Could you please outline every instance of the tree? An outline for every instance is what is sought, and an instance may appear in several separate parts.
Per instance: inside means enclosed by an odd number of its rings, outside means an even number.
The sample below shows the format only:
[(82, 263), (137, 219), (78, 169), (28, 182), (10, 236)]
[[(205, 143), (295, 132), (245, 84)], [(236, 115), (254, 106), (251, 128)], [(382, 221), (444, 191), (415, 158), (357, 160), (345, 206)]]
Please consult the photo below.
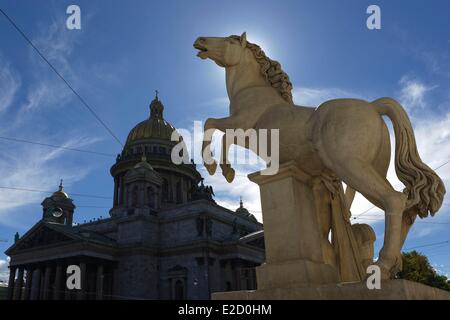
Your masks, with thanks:
[(402, 254), (403, 258), (403, 269), (397, 276), (398, 278), (403, 279), (409, 280), (417, 282), (434, 287), (450, 291), (450, 282), (448, 278), (442, 275), (439, 275), (431, 265), (429, 262), (427, 257), (414, 250), (415, 251), (407, 252)]

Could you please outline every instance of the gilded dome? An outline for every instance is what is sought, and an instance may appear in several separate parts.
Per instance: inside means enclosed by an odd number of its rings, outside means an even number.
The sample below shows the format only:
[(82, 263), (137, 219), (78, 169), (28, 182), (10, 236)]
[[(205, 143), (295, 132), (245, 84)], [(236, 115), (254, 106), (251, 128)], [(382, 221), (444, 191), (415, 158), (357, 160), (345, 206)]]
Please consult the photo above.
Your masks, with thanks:
[(158, 98), (157, 95), (150, 105), (150, 117), (146, 120), (141, 122), (134, 127), (130, 132), (127, 138), (126, 144), (130, 144), (132, 142), (143, 139), (151, 139), (153, 138), (167, 140), (171, 140), (171, 136), (175, 128), (169, 123), (163, 119), (163, 114), (164, 106)]
[(52, 194), (52, 197), (57, 198), (69, 198), (68, 194), (64, 191), (63, 182), (62, 178), (59, 186), (58, 191), (57, 191)]

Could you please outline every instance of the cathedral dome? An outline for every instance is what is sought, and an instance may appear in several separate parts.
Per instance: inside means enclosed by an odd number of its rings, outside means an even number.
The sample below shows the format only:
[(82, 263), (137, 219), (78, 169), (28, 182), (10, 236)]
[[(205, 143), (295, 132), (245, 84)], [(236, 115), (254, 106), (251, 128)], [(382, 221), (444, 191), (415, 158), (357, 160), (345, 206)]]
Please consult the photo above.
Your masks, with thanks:
[(163, 118), (164, 107), (157, 94), (150, 104), (150, 115), (148, 119), (139, 123), (130, 131), (125, 145), (121, 153), (117, 155), (116, 161), (112, 166), (110, 171), (114, 179), (114, 198), (113, 207), (109, 213), (114, 217), (126, 213), (135, 202), (130, 200), (135, 193), (128, 183), (133, 179), (137, 181), (143, 177), (156, 181), (159, 187), (151, 192), (158, 192), (157, 198), (162, 209), (191, 201), (196, 197), (196, 188), (200, 180), (201, 176), (193, 162), (189, 160), (189, 154), (184, 147), (179, 155), (184, 157), (182, 163), (175, 163), (172, 159), (173, 148), (180, 142), (184, 143), (180, 135), (178, 141), (172, 141), (172, 135), (177, 130)]
[(128, 145), (135, 141), (146, 139), (154, 139), (171, 140), (171, 136), (175, 129), (172, 125), (163, 119), (163, 114), (164, 106), (158, 98), (157, 95), (150, 105), (150, 117), (136, 125), (130, 132), (127, 138), (126, 145)]
[(239, 208), (237, 208), (235, 212), (242, 215), (247, 216), (251, 215), (250, 214), (248, 210), (243, 206), (243, 202), (241, 197), (240, 201), (240, 205)]
[(240, 204), (239, 208), (236, 209), (235, 213), (244, 217), (249, 218), (254, 221), (258, 221), (257, 220), (254, 215), (249, 212), (243, 205), (243, 202), (241, 197), (240, 202)]

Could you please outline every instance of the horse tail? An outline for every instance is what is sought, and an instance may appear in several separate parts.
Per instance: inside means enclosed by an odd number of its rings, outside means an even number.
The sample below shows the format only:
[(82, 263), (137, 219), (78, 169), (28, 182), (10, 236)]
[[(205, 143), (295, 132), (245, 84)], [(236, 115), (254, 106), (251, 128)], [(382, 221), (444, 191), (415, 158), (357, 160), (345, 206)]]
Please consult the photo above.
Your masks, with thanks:
[(381, 98), (370, 103), (375, 107), (380, 116), (385, 115), (389, 117), (393, 124), (395, 135), (395, 167), (398, 178), (406, 187), (404, 191), (408, 197), (406, 209), (415, 207), (420, 217), (427, 217), (429, 212), (432, 216), (438, 211), (442, 204), (444, 195), (446, 191), (443, 183), (439, 176), (428, 166), (422, 161), (419, 155), (412, 126), (407, 114), (402, 106), (396, 100), (389, 98)]

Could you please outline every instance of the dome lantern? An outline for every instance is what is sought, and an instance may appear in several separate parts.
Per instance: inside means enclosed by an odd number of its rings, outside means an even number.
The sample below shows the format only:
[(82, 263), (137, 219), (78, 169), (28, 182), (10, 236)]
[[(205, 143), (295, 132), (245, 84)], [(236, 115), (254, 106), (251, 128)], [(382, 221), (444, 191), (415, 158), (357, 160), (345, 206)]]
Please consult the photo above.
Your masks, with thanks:
[(154, 100), (151, 102), (150, 107), (150, 118), (163, 119), (163, 115), (164, 107), (158, 97), (158, 90), (155, 90), (156, 94)]

